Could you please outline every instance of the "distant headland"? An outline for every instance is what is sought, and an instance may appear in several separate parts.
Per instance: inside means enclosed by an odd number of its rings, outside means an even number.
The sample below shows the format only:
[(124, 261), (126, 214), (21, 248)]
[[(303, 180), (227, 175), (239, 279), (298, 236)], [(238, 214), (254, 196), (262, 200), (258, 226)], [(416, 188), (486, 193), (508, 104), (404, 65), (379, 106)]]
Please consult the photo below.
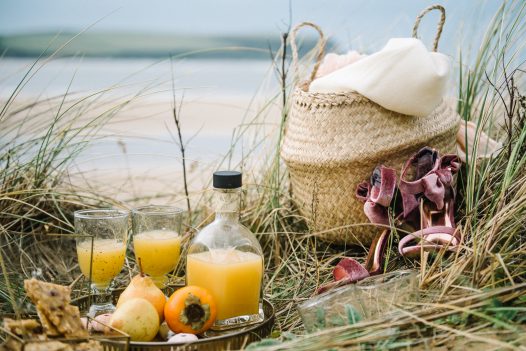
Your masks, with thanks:
[[(282, 43), (279, 35), (221, 36), (187, 35), (144, 33), (105, 32), (83, 33), (75, 38), (75, 33), (62, 33), (57, 34), (53, 33), (29, 33), (4, 36), (0, 36), (0, 54), (5, 57), (30, 57), (49, 56), (59, 48), (64, 46), (56, 56), (63, 57), (79, 56), (86, 57), (131, 58), (161, 58), (169, 56), (176, 57), (186, 57), (194, 59), (203, 59), (207, 58), (216, 59), (228, 58), (251, 59), (268, 59), (272, 52), (276, 52)], [(300, 48), (300, 55), (312, 49), (316, 45), (317, 37), (304, 37)], [(327, 44), (332, 47), (332, 41)]]

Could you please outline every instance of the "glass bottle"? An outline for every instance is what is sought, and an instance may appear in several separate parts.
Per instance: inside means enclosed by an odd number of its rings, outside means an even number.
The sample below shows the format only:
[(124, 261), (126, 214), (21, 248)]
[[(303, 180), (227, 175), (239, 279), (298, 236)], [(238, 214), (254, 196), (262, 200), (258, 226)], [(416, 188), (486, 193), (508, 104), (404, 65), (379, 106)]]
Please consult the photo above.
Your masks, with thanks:
[(242, 173), (233, 171), (219, 171), (214, 173), (213, 178), (215, 210), (215, 220), (200, 231), (190, 244), (186, 260), (186, 279), (188, 285), (196, 285), (209, 290), (215, 298), (217, 305), (217, 319), (212, 329), (219, 330), (228, 329), (255, 323), (262, 321), (264, 317), (262, 306), (262, 288), (264, 261), (262, 249), (258, 241), (250, 231), (239, 222), (239, 207), (242, 182)]

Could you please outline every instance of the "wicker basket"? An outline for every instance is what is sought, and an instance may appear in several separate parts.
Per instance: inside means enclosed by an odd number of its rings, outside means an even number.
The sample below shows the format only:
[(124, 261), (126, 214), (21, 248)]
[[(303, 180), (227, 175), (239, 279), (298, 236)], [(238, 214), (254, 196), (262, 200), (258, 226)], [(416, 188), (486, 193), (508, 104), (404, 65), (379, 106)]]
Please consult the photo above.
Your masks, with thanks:
[[(413, 117), (387, 110), (356, 92), (340, 93), (308, 93), (308, 86), (313, 79), (323, 56), (324, 48), (323, 34), (319, 28), (311, 23), (302, 23), (294, 28), (291, 34), (293, 61), (298, 62), (295, 35), (301, 27), (310, 26), (316, 29), (321, 35), (318, 57), (309, 81), (296, 87), (292, 97), (291, 110), (287, 121), (281, 154), (288, 167), (293, 198), (301, 213), (307, 220), (311, 230), (318, 233), (321, 238), (334, 244), (370, 244), (378, 229), (370, 225), (365, 225), (368, 221), (363, 212), (363, 204), (356, 199), (354, 193), (358, 184), (370, 177), (374, 168), (380, 163), (400, 170), (404, 162), (414, 153), (424, 146), (430, 146), (444, 153), (455, 152), (456, 136), (460, 121), (458, 114), (443, 102), (427, 117)], [(442, 6), (434, 6), (427, 9), (417, 18), (413, 35), (416, 36), (416, 30), (422, 16), (433, 9), (441, 9), (442, 16), (434, 47), (435, 52), (445, 17)]]

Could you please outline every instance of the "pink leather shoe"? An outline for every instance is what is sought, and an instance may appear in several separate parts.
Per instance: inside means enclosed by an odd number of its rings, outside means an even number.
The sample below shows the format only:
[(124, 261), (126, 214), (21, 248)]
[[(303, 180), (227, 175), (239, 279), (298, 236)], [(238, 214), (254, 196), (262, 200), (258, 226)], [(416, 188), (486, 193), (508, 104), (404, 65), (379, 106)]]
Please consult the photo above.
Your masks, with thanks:
[(437, 150), (425, 147), (408, 160), (404, 166), (401, 177), (399, 188), (403, 202), (403, 213), (404, 219), (419, 213), (421, 220), (420, 229), (402, 238), (399, 243), (399, 251), (401, 255), (418, 255), (422, 251), (439, 251), (443, 249), (450, 251), (456, 251), (460, 243), (460, 238), (454, 221), (455, 194), (453, 186), (453, 175), (460, 169), (460, 159), (455, 155), (446, 155), (439, 157)]
[[(356, 197), (364, 202), (364, 212), (372, 224), (379, 224), (388, 226), (391, 224), (389, 218), (389, 209), (396, 191), (396, 187), (397, 179), (395, 170), (381, 165), (376, 168), (373, 172), (370, 182), (364, 182), (358, 185), (356, 192)], [(388, 240), (391, 234), (391, 229), (388, 228), (383, 230), (376, 236), (371, 245), (366, 261), (365, 267), (370, 274), (373, 275), (381, 273), (383, 269), (383, 259)], [(401, 218), (401, 213), (396, 217)]]

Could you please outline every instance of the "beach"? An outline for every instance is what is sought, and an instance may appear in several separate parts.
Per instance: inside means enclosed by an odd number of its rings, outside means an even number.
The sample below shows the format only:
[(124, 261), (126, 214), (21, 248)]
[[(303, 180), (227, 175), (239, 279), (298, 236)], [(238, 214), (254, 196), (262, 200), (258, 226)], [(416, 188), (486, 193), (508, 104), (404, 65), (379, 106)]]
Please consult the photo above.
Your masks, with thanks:
[[(86, 103), (90, 106), (79, 115), (73, 126), (78, 127), (95, 119), (103, 112), (122, 104), (117, 113), (102, 124), (95, 135), (90, 136), (90, 143), (73, 161), (68, 167), (69, 180), (74, 187), (93, 189), (123, 201), (153, 197), (169, 198), (168, 194), (180, 194), (183, 189), (181, 152), (173, 114), (174, 94), (185, 148), (190, 190), (198, 193), (209, 183), (212, 170), (229, 168), (228, 162), (222, 162), (234, 143), (230, 167), (237, 164), (254, 141), (271, 134), (279, 122), (280, 110), (277, 104), (266, 105), (275, 93), (275, 84), (267, 78), (273, 79), (270, 63), (261, 61), (232, 62), (208, 60), (183, 61), (172, 65), (169, 61), (85, 59), (80, 63), (74, 59), (58, 59), (45, 64), (19, 94), (13, 104), (14, 110), (37, 100), (60, 100), (65, 93), (64, 88), (71, 82), (65, 106), (70, 106), (95, 93)], [(6, 99), (32, 61), (24, 59), (5, 59), (0, 71), (3, 81), (2, 100)], [(44, 131), (57, 114), (56, 109), (38, 116), (38, 123)], [(20, 113), (11, 121), (4, 122), (4, 126), (17, 123), (28, 115)], [(39, 104), (40, 110), (53, 105)], [(22, 129), (20, 135), (28, 136)], [(235, 75), (240, 69), (244, 74)], [(264, 109), (264, 115), (257, 114)], [(68, 114), (66, 107), (62, 113)], [(32, 108), (32, 114), (38, 113)], [(251, 127), (250, 123), (259, 123)], [(172, 67), (174, 79), (172, 84)]]

